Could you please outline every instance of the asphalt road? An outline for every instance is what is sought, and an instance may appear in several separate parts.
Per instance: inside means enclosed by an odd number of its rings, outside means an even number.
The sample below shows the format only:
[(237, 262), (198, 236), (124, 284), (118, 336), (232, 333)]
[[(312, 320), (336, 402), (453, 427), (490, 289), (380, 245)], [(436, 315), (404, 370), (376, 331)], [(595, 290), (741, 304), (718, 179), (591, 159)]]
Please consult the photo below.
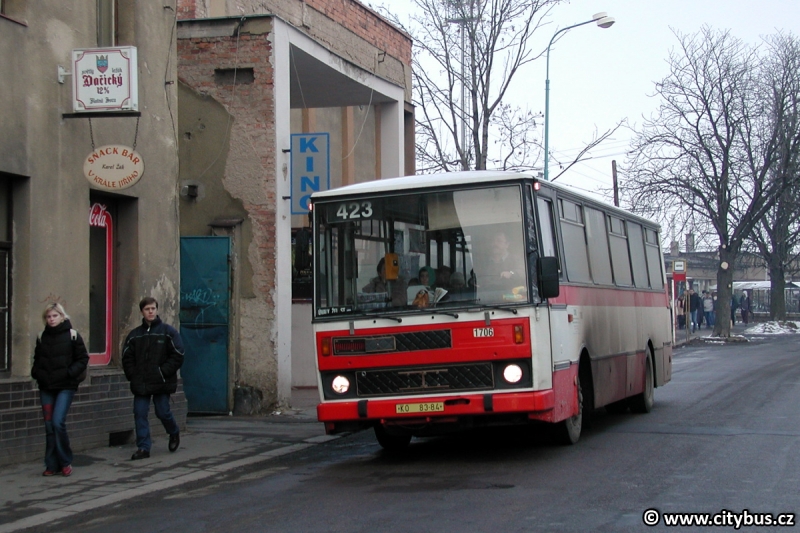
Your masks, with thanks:
[[(397, 457), (383, 453), (370, 432), (361, 432), (249, 469), (242, 469), (192, 485), (128, 501), (43, 527), (40, 531), (95, 532), (123, 531), (138, 532), (449, 532), (608, 531), (709, 531), (709, 527), (666, 527), (664, 513), (707, 513), (725, 526), (710, 529), (732, 531), (746, 509), (753, 525), (764, 519), (755, 513), (796, 513), (799, 509), (800, 465), (800, 336), (757, 337), (746, 344), (679, 347), (674, 359), (673, 382), (657, 390), (654, 411), (645, 415), (596, 413), (593, 424), (575, 446), (553, 446), (534, 429), (491, 431), (442, 438), (414, 440), (407, 454)], [(654, 527), (645, 526), (642, 516), (651, 508), (648, 517), (658, 521)], [(743, 526), (739, 531), (763, 531), (765, 527)], [(782, 531), (793, 528), (765, 528)]]

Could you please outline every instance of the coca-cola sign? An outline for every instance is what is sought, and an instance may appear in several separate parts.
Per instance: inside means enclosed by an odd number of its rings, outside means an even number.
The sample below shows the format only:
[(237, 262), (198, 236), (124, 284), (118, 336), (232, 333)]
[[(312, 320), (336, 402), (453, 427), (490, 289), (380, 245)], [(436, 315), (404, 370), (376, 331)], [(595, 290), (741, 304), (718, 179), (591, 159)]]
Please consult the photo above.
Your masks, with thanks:
[(93, 150), (86, 159), (84, 163), (84, 173), (87, 179), (98, 188), (109, 191), (116, 191), (129, 188), (139, 181), (144, 171), (144, 163), (140, 154), (130, 147), (119, 145), (106, 145)]
[(90, 226), (108, 228), (108, 218), (109, 217), (106, 206), (100, 203), (96, 203), (91, 206), (90, 213)]

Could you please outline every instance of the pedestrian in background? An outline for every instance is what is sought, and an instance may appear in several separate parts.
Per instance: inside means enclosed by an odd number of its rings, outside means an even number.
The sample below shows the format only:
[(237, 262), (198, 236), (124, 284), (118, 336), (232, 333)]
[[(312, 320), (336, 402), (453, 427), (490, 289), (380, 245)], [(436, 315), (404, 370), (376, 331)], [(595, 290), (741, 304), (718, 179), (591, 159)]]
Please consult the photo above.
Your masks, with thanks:
[(131, 460), (149, 459), (152, 443), (148, 419), (149, 405), (152, 398), (156, 414), (169, 436), (168, 448), (170, 452), (176, 451), (180, 444), (179, 427), (170, 409), (170, 394), (175, 393), (177, 389), (177, 374), (183, 362), (184, 356), (184, 349), (181, 337), (175, 328), (161, 321), (157, 313), (159, 304), (153, 297), (146, 297), (138, 304), (143, 317), (142, 324), (130, 332), (126, 339), (122, 354), (122, 363), (124, 372), (134, 396), (134, 414), (137, 450), (132, 456)]
[(707, 326), (707, 330), (714, 326), (714, 318), (713, 314), (714, 308), (714, 301), (710, 293), (706, 291), (703, 291), (703, 309)]
[(737, 298), (735, 294), (731, 292), (731, 301), (730, 305), (731, 319), (731, 326), (735, 325), (736, 319), (736, 312), (738, 308), (739, 303)]
[(689, 292), (689, 303), (692, 326), (692, 332), (694, 332), (699, 328), (698, 319), (698, 313), (701, 312), (702, 306), (702, 301), (699, 295), (695, 291), (690, 289)]
[(43, 332), (37, 338), (34, 354), (31, 375), (38, 383), (46, 433), (45, 466), (44, 476), (52, 476), (58, 474), (69, 476), (72, 472), (73, 455), (66, 427), (66, 417), (80, 382), (85, 379), (89, 356), (83, 339), (72, 327), (69, 317), (61, 303), (50, 303), (45, 307), (42, 316), (45, 327)]
[(747, 292), (745, 291), (742, 296), (739, 305), (742, 318), (742, 321), (746, 326), (749, 322), (749, 316), (751, 309), (751, 301)]
[(681, 294), (677, 299), (675, 305), (678, 329), (684, 329), (686, 324), (685, 307), (686, 304), (685, 299), (685, 295)]

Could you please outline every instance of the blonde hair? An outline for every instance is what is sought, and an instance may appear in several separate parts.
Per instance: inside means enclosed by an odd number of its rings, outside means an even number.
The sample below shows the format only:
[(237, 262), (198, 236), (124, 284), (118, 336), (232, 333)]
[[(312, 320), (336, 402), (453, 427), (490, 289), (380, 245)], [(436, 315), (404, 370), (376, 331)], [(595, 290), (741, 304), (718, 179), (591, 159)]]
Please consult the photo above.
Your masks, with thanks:
[(52, 302), (46, 306), (42, 314), (42, 318), (45, 325), (47, 325), (47, 321), (46, 317), (49, 312), (54, 311), (61, 315), (64, 320), (68, 320), (70, 318), (67, 314), (64, 308), (61, 304), (56, 302)]

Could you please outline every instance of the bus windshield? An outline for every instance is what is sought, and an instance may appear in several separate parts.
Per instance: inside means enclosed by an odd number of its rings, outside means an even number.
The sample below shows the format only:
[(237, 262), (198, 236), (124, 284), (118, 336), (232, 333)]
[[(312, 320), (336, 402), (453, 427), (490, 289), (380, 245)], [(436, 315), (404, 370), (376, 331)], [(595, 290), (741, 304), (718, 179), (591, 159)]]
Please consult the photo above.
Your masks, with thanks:
[(379, 314), (430, 312), (434, 309), (499, 305), (530, 302), (537, 295), (529, 295), (525, 230), (520, 185), (514, 184), (494, 187), (372, 196), (326, 198), (315, 202), (315, 314), (317, 318)]

